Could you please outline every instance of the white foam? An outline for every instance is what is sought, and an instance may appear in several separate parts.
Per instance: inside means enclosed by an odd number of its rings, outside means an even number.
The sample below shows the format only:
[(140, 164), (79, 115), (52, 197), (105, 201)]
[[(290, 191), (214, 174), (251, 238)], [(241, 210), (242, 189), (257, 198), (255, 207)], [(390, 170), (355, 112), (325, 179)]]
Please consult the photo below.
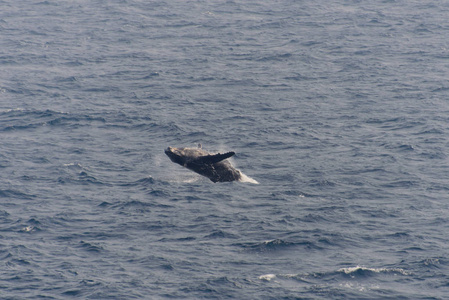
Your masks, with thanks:
[(260, 281), (261, 280), (270, 281), (275, 278), (276, 278), (276, 275), (274, 274), (267, 274), (259, 276)]
[(22, 227), (22, 231), (25, 232), (29, 232), (33, 231), (34, 228), (35, 227), (31, 225), (23, 228)]
[(0, 109), (0, 113), (7, 113), (15, 111), (24, 111), (24, 109), (22, 108), (16, 108), (12, 109)]
[(255, 184), (259, 184), (259, 182), (252, 178), (246, 175), (240, 171), (241, 175), (241, 179), (238, 181), (242, 182)]
[(381, 273), (386, 272), (386, 273), (390, 272), (397, 273), (404, 275), (410, 275), (410, 272), (405, 271), (404, 269), (398, 268), (370, 268), (358, 266), (354, 267), (342, 268), (337, 271), (342, 272), (344, 272), (346, 274), (350, 274), (356, 272), (360, 270), (365, 271), (369, 271), (377, 273)]

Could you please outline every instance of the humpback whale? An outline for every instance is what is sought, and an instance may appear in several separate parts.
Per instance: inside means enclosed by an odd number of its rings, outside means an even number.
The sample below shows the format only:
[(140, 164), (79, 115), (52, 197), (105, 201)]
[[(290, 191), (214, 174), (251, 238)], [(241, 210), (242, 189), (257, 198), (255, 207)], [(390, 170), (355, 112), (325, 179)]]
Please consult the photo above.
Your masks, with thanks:
[(236, 154), (233, 152), (229, 152), (222, 154), (212, 154), (202, 149), (200, 144), (198, 148), (181, 148), (169, 147), (165, 150), (165, 154), (174, 162), (210, 179), (213, 183), (220, 182), (227, 182), (239, 180), (242, 178), (241, 172), (233, 167), (230, 162), (226, 160)]

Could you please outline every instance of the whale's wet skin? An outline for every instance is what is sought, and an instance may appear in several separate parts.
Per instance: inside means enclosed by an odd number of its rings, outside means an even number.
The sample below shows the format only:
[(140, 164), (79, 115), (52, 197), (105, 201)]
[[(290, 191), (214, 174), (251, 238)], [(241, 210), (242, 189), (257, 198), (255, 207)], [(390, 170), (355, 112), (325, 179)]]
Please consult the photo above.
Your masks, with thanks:
[(233, 156), (236, 152), (228, 152), (224, 154), (212, 154), (200, 148), (179, 148), (169, 147), (165, 150), (165, 154), (174, 162), (208, 178), (215, 183), (218, 182), (228, 182), (241, 180), (243, 175), (239, 170), (235, 169), (227, 159)]

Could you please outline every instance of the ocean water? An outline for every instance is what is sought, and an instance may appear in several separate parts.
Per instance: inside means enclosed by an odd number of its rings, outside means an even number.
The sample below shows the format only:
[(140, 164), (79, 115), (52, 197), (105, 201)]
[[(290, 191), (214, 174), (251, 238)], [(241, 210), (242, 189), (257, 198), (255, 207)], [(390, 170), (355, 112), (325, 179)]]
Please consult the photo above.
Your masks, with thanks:
[[(448, 157), (449, 111), (449, 3), (445, 1), (389, 0), (239, 1), (141, 1), (137, 0), (85, 1), (24, 1), (2, 0), (0, 6), (0, 299), (447, 299), (449, 292), (449, 161)], [(207, 151), (236, 151), (231, 163), (260, 184), (244, 182), (215, 183), (173, 163), (164, 154), (165, 147), (194, 147), (200, 142)]]

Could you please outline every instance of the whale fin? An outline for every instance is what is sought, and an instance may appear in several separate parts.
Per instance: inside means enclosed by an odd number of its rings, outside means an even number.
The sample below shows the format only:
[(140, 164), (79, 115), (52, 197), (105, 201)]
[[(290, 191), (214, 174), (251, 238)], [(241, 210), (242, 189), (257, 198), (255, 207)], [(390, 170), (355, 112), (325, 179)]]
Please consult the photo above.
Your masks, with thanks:
[(228, 158), (232, 157), (236, 153), (231, 151), (224, 154), (220, 154), (220, 153), (214, 155), (210, 155), (204, 156), (199, 159), (202, 163), (213, 164), (217, 163)]

